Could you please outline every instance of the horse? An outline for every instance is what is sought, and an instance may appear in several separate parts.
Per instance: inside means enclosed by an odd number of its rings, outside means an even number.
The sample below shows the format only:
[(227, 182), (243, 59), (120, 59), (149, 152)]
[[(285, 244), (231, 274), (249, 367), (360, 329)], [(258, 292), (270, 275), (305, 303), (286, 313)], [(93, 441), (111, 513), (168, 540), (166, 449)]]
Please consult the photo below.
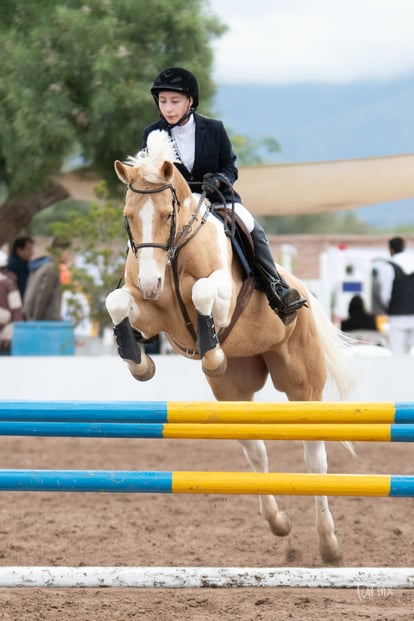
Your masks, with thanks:
[[(201, 362), (202, 369), (216, 399), (224, 401), (252, 401), (256, 392), (263, 388), (269, 375), (276, 390), (284, 393), (291, 401), (321, 401), (326, 384), (334, 386), (339, 398), (344, 399), (352, 384), (352, 371), (347, 361), (345, 336), (329, 320), (318, 301), (294, 275), (277, 266), (290, 287), (295, 287), (309, 303), (300, 309), (292, 323), (286, 326), (270, 307), (265, 294), (253, 286), (248, 294), (241, 295), (247, 279), (227, 230), (204, 197), (193, 193), (174, 163), (178, 160), (173, 144), (166, 131), (156, 130), (149, 135), (147, 147), (123, 162), (116, 160), (114, 164), (116, 175), (127, 186), (124, 210), (124, 216), (129, 239), (123, 286), (111, 292), (106, 299), (106, 308), (112, 320), (119, 352), (134, 378), (140, 381), (151, 379), (156, 371), (155, 363), (137, 342), (137, 335), (149, 339), (162, 332), (177, 353)], [(327, 497), (315, 497), (317, 528), (321, 558), (325, 563), (338, 564), (342, 558)], [(275, 536), (287, 536), (291, 529), (291, 520), (272, 495), (265, 495), (260, 498), (260, 510)], [(328, 468), (325, 444), (320, 441), (304, 442), (304, 461), (309, 472), (326, 473)], [(268, 472), (268, 458), (264, 442), (260, 440), (240, 440), (247, 462), (254, 471)]]

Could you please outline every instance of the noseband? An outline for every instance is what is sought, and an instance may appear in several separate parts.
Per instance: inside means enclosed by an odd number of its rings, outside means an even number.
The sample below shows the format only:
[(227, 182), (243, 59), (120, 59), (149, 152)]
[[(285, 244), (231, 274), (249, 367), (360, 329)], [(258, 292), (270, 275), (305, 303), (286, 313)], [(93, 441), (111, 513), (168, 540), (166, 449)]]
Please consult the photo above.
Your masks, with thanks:
[(136, 258), (139, 249), (147, 247), (159, 248), (167, 252), (167, 265), (171, 264), (178, 249), (187, 243), (197, 232), (207, 219), (209, 211), (206, 205), (205, 213), (194, 233), (186, 239), (184, 238), (191, 233), (193, 224), (197, 217), (202, 205), (204, 204), (205, 194), (201, 196), (197, 208), (193, 214), (189, 223), (185, 225), (175, 245), (174, 242), (177, 231), (177, 212), (181, 205), (176, 193), (174, 186), (170, 183), (162, 186), (148, 190), (143, 190), (135, 188), (130, 184), (126, 185), (128, 189), (137, 194), (153, 194), (161, 192), (165, 190), (170, 190), (171, 194), (172, 210), (172, 214), (170, 232), (168, 240), (166, 244), (156, 242), (136, 243), (133, 239), (128, 219), (129, 218), (125, 217), (125, 224), (131, 248)]

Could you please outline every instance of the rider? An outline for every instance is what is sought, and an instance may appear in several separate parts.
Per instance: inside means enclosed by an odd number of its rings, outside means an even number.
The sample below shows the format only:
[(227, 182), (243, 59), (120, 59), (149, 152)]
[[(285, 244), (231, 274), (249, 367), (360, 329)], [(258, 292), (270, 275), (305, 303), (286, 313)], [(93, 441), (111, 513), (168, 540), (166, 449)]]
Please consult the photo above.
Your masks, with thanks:
[(207, 190), (207, 197), (214, 206), (218, 200), (213, 189), (217, 188), (230, 206), (234, 194), (235, 211), (250, 232), (254, 247), (253, 273), (266, 294), (271, 308), (277, 313), (285, 325), (289, 324), (296, 318), (297, 310), (306, 304), (306, 300), (302, 298), (297, 290), (289, 287), (276, 269), (265, 232), (261, 225), (241, 203), (241, 198), (231, 187), (238, 177), (238, 172), (235, 165), (236, 159), (230, 140), (221, 121), (203, 116), (196, 112), (199, 101), (199, 87), (196, 77), (187, 70), (179, 67), (164, 69), (155, 79), (151, 89), (151, 93), (160, 112), (160, 119), (145, 128), (143, 135), (143, 144), (145, 148), (149, 132), (158, 129), (164, 129), (168, 131), (174, 142), (180, 161), (175, 164), (187, 181), (193, 192), (200, 192), (201, 187)]

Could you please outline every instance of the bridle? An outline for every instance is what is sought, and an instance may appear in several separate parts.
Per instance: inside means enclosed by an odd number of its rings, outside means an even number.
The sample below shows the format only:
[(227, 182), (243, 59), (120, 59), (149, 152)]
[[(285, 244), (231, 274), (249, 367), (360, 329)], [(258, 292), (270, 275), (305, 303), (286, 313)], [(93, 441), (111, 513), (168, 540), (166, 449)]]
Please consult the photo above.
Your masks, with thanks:
[[(177, 214), (181, 205), (174, 187), (171, 182), (153, 189), (142, 190), (134, 187), (130, 184), (126, 185), (128, 189), (137, 194), (152, 194), (159, 193), (166, 190), (170, 190), (171, 194), (172, 211), (171, 224), (168, 240), (165, 244), (154, 242), (148, 242), (136, 243), (133, 238), (128, 219), (129, 218), (125, 217), (125, 225), (127, 232), (131, 249), (136, 257), (139, 249), (148, 247), (159, 248), (167, 252), (167, 265), (171, 265), (178, 250), (191, 240), (195, 236), (199, 229), (206, 222), (209, 212), (207, 205), (203, 216), (195, 230), (191, 231), (202, 206), (205, 202), (205, 193), (202, 194), (196, 209), (193, 213), (191, 219), (183, 228), (176, 241), (175, 240), (177, 233)], [(192, 232), (192, 235), (188, 235)]]

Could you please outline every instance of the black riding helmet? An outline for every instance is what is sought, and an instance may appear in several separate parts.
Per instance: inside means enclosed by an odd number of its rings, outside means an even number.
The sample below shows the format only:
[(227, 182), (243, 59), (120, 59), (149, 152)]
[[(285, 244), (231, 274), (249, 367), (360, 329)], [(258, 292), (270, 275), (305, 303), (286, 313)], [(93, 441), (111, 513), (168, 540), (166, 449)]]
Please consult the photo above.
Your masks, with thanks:
[(198, 107), (199, 99), (199, 88), (197, 80), (193, 74), (187, 70), (179, 67), (172, 67), (164, 70), (156, 77), (151, 88), (151, 92), (158, 107), (158, 96), (161, 91), (173, 91), (185, 94), (193, 99), (192, 109), (194, 110)]

